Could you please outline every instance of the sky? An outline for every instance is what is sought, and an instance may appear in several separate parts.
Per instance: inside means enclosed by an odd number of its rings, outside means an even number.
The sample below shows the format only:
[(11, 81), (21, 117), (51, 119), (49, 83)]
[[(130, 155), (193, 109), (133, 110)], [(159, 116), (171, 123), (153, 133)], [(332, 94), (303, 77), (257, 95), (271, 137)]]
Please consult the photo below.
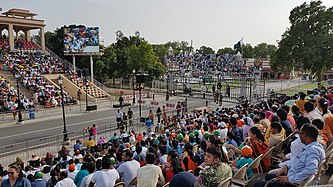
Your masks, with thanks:
[[(310, 2), (310, 0), (166, 0), (74, 0), (0, 0), (0, 7), (5, 11), (14, 8), (18, 8), (27, 9), (39, 15), (36, 18), (45, 20), (46, 25), (45, 30), (52, 31), (65, 25), (76, 24), (80, 24), (88, 26), (96, 26), (100, 27), (100, 38), (104, 39), (104, 45), (109, 45), (115, 42), (115, 31), (120, 30), (127, 36), (134, 35), (135, 31), (139, 31), (141, 37), (145, 38), (150, 44), (161, 44), (170, 41), (186, 41), (190, 43), (193, 41), (193, 47), (197, 49), (204, 45), (212, 48), (215, 50), (226, 47), (231, 47), (242, 38), (244, 43), (248, 43), (254, 46), (262, 42), (277, 45), (276, 41), (281, 39), (281, 36), (289, 25), (289, 15), (291, 10), (295, 7), (305, 2)], [(322, 0), (323, 4), (328, 7), (333, 6), (333, 0)]]

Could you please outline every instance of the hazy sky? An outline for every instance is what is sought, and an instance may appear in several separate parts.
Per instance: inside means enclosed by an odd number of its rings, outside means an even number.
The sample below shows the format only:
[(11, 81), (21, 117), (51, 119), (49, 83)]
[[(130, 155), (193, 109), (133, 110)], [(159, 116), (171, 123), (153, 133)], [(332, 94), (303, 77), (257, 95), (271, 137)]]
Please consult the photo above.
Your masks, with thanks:
[[(133, 35), (135, 31), (139, 31), (142, 37), (154, 44), (163, 43), (176, 40), (193, 41), (194, 48), (198, 48), (203, 45), (209, 46), (216, 50), (223, 47), (232, 46), (243, 37), (245, 43), (249, 43), (253, 45), (264, 42), (272, 44), (276, 44), (276, 40), (280, 39), (283, 33), (289, 25), (288, 17), (291, 9), (301, 4), (306, 0), (1, 0), (0, 6), (5, 12), (11, 8), (17, 8), (28, 9), (33, 12), (38, 14), (37, 18), (45, 20), (46, 26), (46, 31), (51, 31), (64, 25), (75, 24), (82, 24), (88, 26), (99, 26), (101, 31), (100, 36), (104, 38), (106, 46), (115, 42), (115, 32), (120, 29), (126, 36)], [(333, 0), (321, 0), (325, 6), (333, 6)]]

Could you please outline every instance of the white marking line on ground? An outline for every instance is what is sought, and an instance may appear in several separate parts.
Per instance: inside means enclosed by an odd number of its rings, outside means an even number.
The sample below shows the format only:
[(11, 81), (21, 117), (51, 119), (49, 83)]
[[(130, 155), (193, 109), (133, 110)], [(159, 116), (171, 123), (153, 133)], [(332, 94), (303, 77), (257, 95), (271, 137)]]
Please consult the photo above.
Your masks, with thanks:
[[(94, 122), (108, 119), (115, 118), (115, 116), (111, 116), (113, 117), (108, 117), (97, 119), (92, 120), (88, 121), (86, 121), (75, 123), (68, 125), (66, 126), (69, 127), (79, 125), (81, 124)], [(62, 128), (64, 127), (62, 126), (58, 126), (60, 127), (54, 127), (45, 129), (37, 130), (33, 132), (28, 132), (14, 135), (17, 136), (21, 136), (35, 133), (51, 130)], [(14, 136), (7, 136), (5, 137), (1, 137), (0, 140), (3, 139), (10, 138)]]

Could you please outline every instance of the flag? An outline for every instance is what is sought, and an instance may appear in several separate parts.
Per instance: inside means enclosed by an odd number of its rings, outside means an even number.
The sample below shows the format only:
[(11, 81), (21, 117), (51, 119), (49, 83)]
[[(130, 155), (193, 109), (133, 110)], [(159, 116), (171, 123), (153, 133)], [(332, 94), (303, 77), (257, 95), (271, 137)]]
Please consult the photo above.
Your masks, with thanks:
[(240, 51), (241, 51), (242, 46), (243, 42), (243, 38), (235, 44), (234, 45), (234, 49), (236, 49)]

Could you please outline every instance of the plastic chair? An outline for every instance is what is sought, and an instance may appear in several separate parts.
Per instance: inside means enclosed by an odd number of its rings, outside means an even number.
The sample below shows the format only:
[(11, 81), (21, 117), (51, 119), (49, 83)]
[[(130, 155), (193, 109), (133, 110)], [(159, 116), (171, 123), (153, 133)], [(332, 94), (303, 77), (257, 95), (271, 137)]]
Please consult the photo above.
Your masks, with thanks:
[(230, 177), (226, 179), (221, 182), (218, 187), (229, 187), (230, 183), (231, 183), (232, 177)]
[(114, 187), (125, 187), (125, 183), (123, 182), (120, 182), (116, 183)]
[(170, 182), (167, 183), (162, 186), (163, 187), (169, 187)]
[(238, 184), (236, 185), (246, 186), (247, 182), (245, 179), (246, 175), (246, 171), (248, 166), (248, 164), (246, 164), (238, 170), (234, 175), (231, 180), (231, 184), (232, 183)]
[(257, 169), (259, 171), (261, 166), (260, 165), (261, 160), (263, 157), (262, 153), (261, 155), (258, 156), (248, 167), (248, 168)]
[(229, 160), (231, 159), (232, 161), (234, 159), (235, 151), (232, 149), (230, 149), (227, 153)]

